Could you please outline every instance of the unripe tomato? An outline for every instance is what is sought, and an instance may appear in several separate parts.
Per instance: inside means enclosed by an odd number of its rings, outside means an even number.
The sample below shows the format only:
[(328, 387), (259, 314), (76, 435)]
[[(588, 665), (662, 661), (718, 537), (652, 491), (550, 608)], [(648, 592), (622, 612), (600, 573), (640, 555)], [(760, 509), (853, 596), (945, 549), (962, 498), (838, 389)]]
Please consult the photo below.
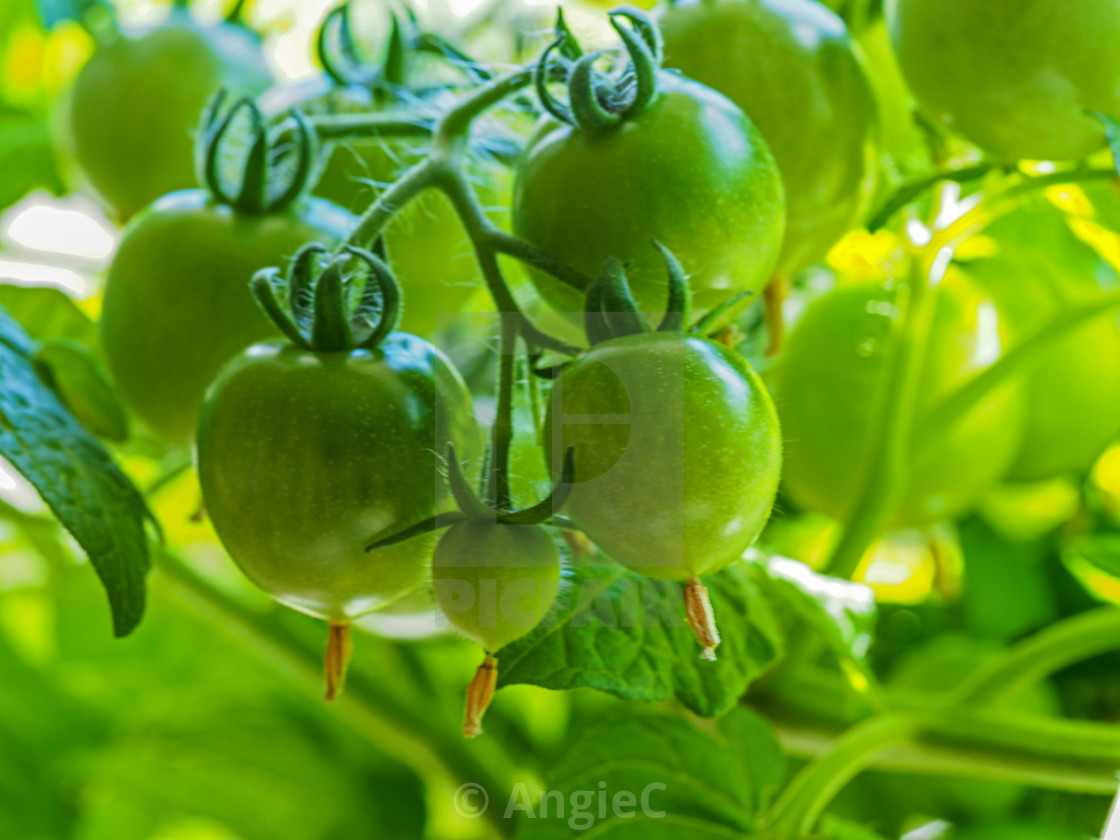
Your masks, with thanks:
[(561, 573), (560, 554), (550, 534), (537, 525), (507, 525), (490, 522), (468, 520), (452, 527), (441, 537), (435, 551), (432, 573), (438, 606), (456, 628), (492, 653), (523, 636), (539, 624), (551, 608), (559, 588)]
[(699, 0), (672, 6), (661, 21), (666, 53), (665, 65), (725, 94), (749, 116), (765, 137), (781, 172), (786, 192), (787, 220), (781, 270), (792, 273), (820, 259), (852, 226), (866, 198), (874, 172), (876, 100), (854, 42), (842, 20), (813, 0)]
[[(1083, 475), (1120, 433), (1120, 328), (1115, 310), (1089, 322), (1041, 351), (1027, 366), (1023, 377), (1027, 409), (1023, 443), (1007, 477), (1013, 480), (1030, 481), (1049, 479), (1064, 474)], [(987, 230), (987, 241), (998, 250), (990, 256), (969, 262), (965, 269), (970, 279), (995, 299), (1013, 342), (1026, 338), (1071, 307), (1088, 303), (1103, 294), (1096, 279), (1099, 257), (1073, 235), (1061, 214), (1043, 205), (1024, 208)]]
[(135, 217), (127, 227), (108, 272), (100, 331), (110, 369), (121, 391), (137, 414), (168, 441), (185, 446), (193, 440), (205, 391), (224, 363), (250, 344), (279, 334), (250, 294), (249, 281), (259, 268), (283, 264), (309, 240), (337, 241), (347, 234), (354, 221), (349, 214), (321, 199), (298, 202), (286, 211), (264, 215), (242, 213), (215, 202), (202, 189), (169, 194)]
[(547, 457), (553, 466), (568, 447), (574, 447), (575, 479), (565, 508), (569, 516), (608, 556), (650, 577), (683, 581), (717, 571), (735, 559), (755, 540), (768, 518), (778, 486), (781, 462), (781, 436), (774, 404), (758, 376), (739, 354), (712, 341), (668, 332), (654, 332), (611, 339), (591, 348), (569, 365), (555, 385), (546, 416)]
[(886, 8), (891, 37), (903, 72), (918, 102), (934, 117), (990, 153), (1009, 159), (1068, 160), (1082, 157), (1105, 145), (1102, 124), (1085, 114), (1086, 108), (1114, 116), (1120, 114), (1120, 56), (1114, 46), (1120, 41), (1120, 3), (1103, 0), (888, 0)]
[[(799, 506), (844, 520), (850, 517), (870, 465), (872, 446), (881, 433), (885, 384), (899, 311), (897, 291), (872, 281), (840, 286), (811, 303), (789, 337), (783, 356), (775, 370), (775, 397), (787, 443), (784, 488)], [(1021, 437), (1023, 405), (1017, 383), (1010, 383), (993, 391), (957, 425), (936, 431), (936, 439), (913, 442), (925, 454), (910, 466), (909, 484), (891, 522), (898, 526), (918, 525), (964, 512), (983, 491), (1002, 476), (1017, 453)], [(921, 378), (918, 418), (998, 358), (1004, 345), (995, 305), (957, 275), (949, 274), (937, 292), (936, 308)]]
[(448, 496), (435, 456), (452, 442), (465, 458), (477, 451), (477, 432), (466, 387), (444, 354), (420, 338), (393, 332), (378, 349), (324, 353), (275, 344), (257, 344), (242, 353), (224, 369), (208, 395), (198, 430), (198, 468), (207, 512), (231, 557), (253, 582), (282, 604), (338, 624), (389, 603), (415, 589), (425, 580), (435, 538), (429, 534), (367, 553), (364, 547), (432, 515)]
[[(613, 130), (594, 135), (552, 119), (543, 120), (518, 165), (514, 184), (513, 225), (514, 233), (593, 278), (601, 272), (608, 256), (624, 262), (634, 295), (642, 311), (658, 311), (664, 308), (666, 289), (665, 263), (649, 242), (655, 238), (677, 255), (690, 279), (696, 307), (707, 308), (739, 290), (764, 288), (781, 250), (785, 210), (780, 174), (762, 135), (734, 103), (709, 88), (670, 73), (660, 72), (658, 96), (648, 107)], [(544, 299), (561, 313), (580, 313), (583, 309), (581, 293), (538, 271), (529, 274)]]
[(69, 130), (74, 153), (87, 178), (123, 222), (155, 199), (172, 191), (194, 187), (197, 183), (194, 166), (194, 137), (206, 101), (220, 88), (252, 93), (263, 91), (271, 80), (256, 34), (230, 23), (204, 27), (193, 22), (185, 13), (175, 12), (167, 23), (137, 35), (125, 35), (97, 50), (76, 79), (69, 100)]

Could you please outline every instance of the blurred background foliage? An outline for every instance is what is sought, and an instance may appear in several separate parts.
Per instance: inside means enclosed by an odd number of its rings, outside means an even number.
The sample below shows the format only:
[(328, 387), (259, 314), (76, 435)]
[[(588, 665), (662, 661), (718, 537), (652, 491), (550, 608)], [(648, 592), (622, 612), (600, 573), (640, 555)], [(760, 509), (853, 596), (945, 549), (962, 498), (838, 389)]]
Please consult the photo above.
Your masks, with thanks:
[[(198, 488), (185, 462), (141, 437), (119, 449), (124, 467), (142, 487), (158, 483), (149, 500), (166, 531), (167, 557), (156, 558), (146, 620), (128, 639), (112, 640), (103, 593), (71, 539), (49, 518), (33, 489), (0, 463), (0, 837), (24, 840), (350, 840), (354, 838), (469, 838), (491, 836), (494, 826), (457, 814), (452, 793), (463, 778), (484, 768), (505, 791), (519, 780), (538, 790), (559, 766), (578, 766), (590, 732), (624, 705), (607, 694), (513, 686), (498, 693), (483, 740), (466, 748), (457, 739), (461, 691), (477, 664), (475, 649), (447, 635), (429, 635), (430, 615), (375, 616), (363, 622), (350, 695), (335, 709), (321, 703), (316, 662), (322, 640), (317, 623), (273, 606), (234, 570), (205, 522), (197, 522)], [(1106, 452), (1083, 484), (1065, 479), (999, 488), (966, 520), (927, 531), (889, 534), (868, 553), (856, 578), (875, 592), (878, 612), (859, 617), (827, 586), (811, 596), (838, 621), (786, 616), (787, 638), (801, 654), (753, 685), (748, 700), (762, 710), (780, 709), (790, 763), (782, 759), (768, 725), (744, 711), (723, 719), (718, 728), (755, 774), (756, 807), (801, 761), (790, 719), (800, 717), (843, 725), (843, 708), (860, 699), (860, 672), (825, 654), (832, 644), (869, 650), (869, 668), (893, 691), (921, 694), (951, 689), (1001, 649), (1038, 629), (1102, 603), (1120, 604), (1120, 446)], [(93, 46), (85, 31), (67, 23), (45, 32), (33, 0), (1, 0), (0, 22), (0, 301), (34, 337), (70, 337), (94, 348), (101, 276), (119, 233), (90, 197), (59, 139), (58, 104)], [(872, 837), (851, 825), (906, 840), (1062, 840), (1098, 834), (1109, 800), (994, 782), (872, 772), (847, 787), (834, 808), (834, 837)], [(1104, 286), (1116, 285), (1120, 259), (1120, 201), (1112, 188), (1060, 188), (962, 250), (961, 271), (1001, 253), (1015, 274), (1085, 276)], [(911, 118), (911, 105), (891, 58), (876, 3), (867, 0), (829, 0), (847, 18), (864, 46), (884, 111), (882, 194), (928, 169), (929, 139)], [(1120, 655), (1110, 653), (1069, 669), (1019, 701), (1025, 711), (1107, 722), (1120, 721)], [(553, 5), (432, 0), (417, 9), (428, 25), (452, 34), (466, 22), (489, 17), (495, 24), (475, 32), (471, 50), (485, 58), (510, 60), (503, 32), (547, 32)], [(260, 0), (248, 8), (279, 78), (298, 80), (315, 72), (309, 45), (328, 0)], [(801, 281), (793, 310), (841, 280), (880, 275), (883, 264), (901, 260), (902, 243), (894, 233), (853, 233)], [(781, 508), (762, 542), (775, 553), (819, 565), (836, 535), (829, 521)], [(568, 19), (583, 38), (602, 33), (600, 8), (572, 3)], [(142, 21), (163, 8), (146, 0), (119, 0), (122, 20)], [(606, 744), (642, 738), (624, 721), (598, 736)], [(717, 773), (730, 772), (740, 759), (712, 741)], [(973, 152), (946, 140), (945, 159), (967, 165)], [(419, 743), (398, 726), (403, 720), (429, 732)], [(219, 15), (217, 0), (199, 0), (197, 15)], [(569, 836), (539, 823), (524, 836)], [(839, 683), (844, 700), (837, 705), (819, 686)], [(431, 744), (447, 744), (447, 755), (428, 754)], [(673, 700), (651, 710), (681, 711)]]

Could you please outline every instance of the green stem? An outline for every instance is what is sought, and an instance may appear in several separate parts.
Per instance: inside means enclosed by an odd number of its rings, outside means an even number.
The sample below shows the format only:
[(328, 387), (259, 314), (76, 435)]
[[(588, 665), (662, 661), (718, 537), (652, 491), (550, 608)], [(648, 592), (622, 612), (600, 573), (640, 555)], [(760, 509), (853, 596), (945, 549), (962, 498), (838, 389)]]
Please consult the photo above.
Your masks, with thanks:
[(549, 274), (571, 288), (582, 294), (592, 282), (592, 278), (580, 271), (554, 258), (522, 239), (493, 226), (489, 226), (478, 231), (479, 238), (495, 251), (513, 257), (523, 263)]
[[(1120, 767), (1120, 749), (1109, 755), (1088, 757), (1085, 750), (1095, 742), (1115, 737), (1115, 727), (1099, 724), (1087, 724), (1085, 731), (1064, 733), (1072, 747), (1066, 755), (1035, 748), (1032, 737), (1036, 723), (1046, 723), (1045, 718), (1022, 718), (1015, 734), (1021, 744), (1017, 747), (930, 731), (917, 731), (912, 738), (888, 747), (874, 756), (867, 768), (889, 773), (983, 779), (1072, 793), (1115, 795), (1117, 771)], [(787, 709), (766, 713), (787, 754), (804, 759), (831, 753), (843, 738), (843, 730), (789, 714)]]
[(347, 245), (369, 250), (372, 247), (394, 215), (422, 192), (432, 187), (436, 180), (442, 163), (439, 159), (433, 156), (425, 159), (408, 170), (404, 175), (385, 190), (362, 216), (354, 230), (335, 253), (342, 253)]
[(1084, 660), (1112, 651), (1120, 650), (1120, 608), (1104, 607), (1072, 617), (1039, 632), (1012, 647), (972, 676), (960, 689), (954, 701), (959, 705), (999, 703), (1044, 680), (1054, 673)]
[[(391, 694), (382, 684), (384, 676), (372, 680), (360, 673), (351, 673), (346, 692), (337, 703), (337, 714), (377, 748), (415, 770), (423, 778), (454, 788), (467, 782), (482, 785), (494, 802), (503, 802), (515, 781), (515, 772), (494, 743), (482, 745), (469, 744), (460, 737), (456, 726), (448, 726), (421, 711), (421, 707)], [(316, 696), (321, 683), (321, 657), (263, 614), (251, 610), (219, 590), (168, 551), (160, 556), (158, 583), (181, 604), (225, 633), (251, 653), (263, 658)], [(510, 836), (517, 827), (516, 821), (503, 819), (501, 808), (492, 808), (486, 815), (495, 836)]]
[(509, 459), (514, 428), (512, 419), (516, 349), (519, 325), (516, 315), (509, 313), (500, 313), (501, 333), (499, 355), (499, 371), (496, 414), (492, 429), (489, 482), (489, 496), (492, 506), (500, 513), (511, 509), (509, 474)]
[(487, 218), (475, 191), (467, 179), (461, 172), (450, 169), (436, 184), (447, 196), (452, 203), (472, 243), (485, 282), (498, 312), (510, 314), (518, 319), (520, 334), (530, 346), (550, 349), (563, 354), (573, 355), (579, 352), (579, 348), (549, 336), (538, 329), (522, 312), (506, 282), (497, 258), (497, 251), (490, 244), (489, 240), (494, 229)]
[(922, 371), (935, 301), (933, 293), (944, 269), (942, 262), (931, 265), (917, 257), (913, 262), (903, 316), (897, 324), (891, 359), (887, 372), (887, 393), (882, 407), (881, 424), (875, 437), (876, 447), (851, 516), (827, 564), (826, 573), (843, 578), (852, 577), (868, 548), (886, 524), (900, 495), (904, 490), (911, 457), (911, 440)]
[(796, 776), (762, 820), (759, 835), (770, 840), (797, 840), (810, 834), (821, 815), (838, 792), (887, 748), (906, 742), (915, 727), (914, 722), (904, 717), (884, 715), (869, 720), (849, 731), (825, 752), (816, 758)]
[(434, 124), (429, 115), (392, 112), (380, 112), (369, 114), (322, 115), (308, 118), (308, 122), (314, 129), (320, 140), (325, 141), (386, 137), (428, 137), (434, 130)]
[(491, 108), (530, 85), (533, 80), (534, 69), (532, 65), (511, 72), (488, 82), (446, 112), (437, 125), (433, 142), (433, 154), (452, 156), (464, 150), (474, 120)]

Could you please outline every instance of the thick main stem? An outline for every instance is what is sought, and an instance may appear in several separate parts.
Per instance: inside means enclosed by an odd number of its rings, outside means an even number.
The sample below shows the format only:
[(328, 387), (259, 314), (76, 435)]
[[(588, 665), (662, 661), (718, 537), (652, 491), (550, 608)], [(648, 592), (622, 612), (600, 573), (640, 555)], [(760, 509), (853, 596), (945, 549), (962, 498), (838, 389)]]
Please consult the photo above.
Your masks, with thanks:
[(491, 431), (490, 482), (489, 497), (496, 510), (503, 512), (511, 509), (509, 473), (509, 461), (514, 428), (513, 421), (513, 403), (517, 337), (519, 321), (513, 313), (500, 313), (501, 329), (499, 356), (499, 367), (496, 415)]

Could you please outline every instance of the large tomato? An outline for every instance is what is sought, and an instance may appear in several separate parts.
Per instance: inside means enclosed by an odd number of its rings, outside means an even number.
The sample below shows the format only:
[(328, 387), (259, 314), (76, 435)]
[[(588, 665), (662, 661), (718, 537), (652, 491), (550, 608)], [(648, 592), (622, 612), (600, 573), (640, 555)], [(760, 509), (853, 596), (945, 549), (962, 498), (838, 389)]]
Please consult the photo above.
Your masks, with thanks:
[(193, 138), (208, 98), (220, 88), (253, 93), (265, 90), (271, 80), (257, 36), (245, 28), (226, 23), (200, 27), (184, 12), (175, 11), (165, 24), (135, 35), (123, 35), (96, 51), (76, 79), (69, 98), (69, 144), (90, 182), (123, 222), (155, 199), (167, 193), (196, 186)]
[[(696, 306), (706, 309), (731, 294), (746, 289), (760, 290), (766, 285), (781, 249), (785, 211), (781, 180), (774, 158), (758, 130), (734, 103), (710, 88), (667, 72), (658, 73), (659, 94), (649, 106), (613, 130), (596, 135), (552, 119), (543, 120), (517, 168), (513, 204), (514, 233), (593, 278), (601, 272), (608, 256), (624, 262), (634, 295), (643, 312), (663, 309), (666, 292), (665, 264), (649, 241), (654, 237), (677, 255), (689, 276)], [(530, 276), (546, 302), (563, 313), (582, 313), (582, 293), (541, 272), (533, 271)]]
[(101, 322), (101, 333), (110, 369), (123, 395), (139, 416), (170, 442), (185, 445), (193, 440), (205, 391), (223, 364), (248, 345), (279, 334), (252, 298), (248, 281), (262, 267), (282, 265), (309, 241), (337, 241), (348, 233), (354, 218), (337, 207), (319, 199), (300, 201), (283, 212), (260, 215), (239, 212), (212, 199), (206, 191), (193, 190), (170, 194), (137, 215), (127, 227), (108, 272)]
[[(882, 428), (886, 380), (899, 313), (898, 291), (873, 281), (842, 285), (811, 303), (792, 333), (775, 373), (775, 395), (786, 443), (784, 488), (799, 506), (844, 520), (850, 516), (870, 466), (872, 447)], [(909, 484), (892, 520), (895, 525), (918, 525), (964, 512), (986, 488), (1003, 476), (1019, 450), (1023, 417), (1022, 396), (1016, 382), (995, 390), (954, 427), (934, 430), (934, 439), (913, 441), (923, 454), (909, 465)], [(957, 275), (948, 276), (937, 292), (936, 311), (921, 378), (918, 418), (999, 357), (1004, 341), (994, 303)]]
[(876, 100), (856, 47), (842, 20), (813, 0), (697, 0), (672, 6), (661, 21), (666, 53), (665, 65), (724, 93), (748, 115), (765, 137), (781, 171), (786, 192), (787, 222), (781, 270), (792, 273), (819, 259), (853, 224), (866, 198), (875, 170)]
[(378, 348), (320, 353), (280, 344), (255, 345), (237, 356), (223, 371), (207, 397), (198, 433), (198, 467), (207, 511), (223, 544), (246, 575), (279, 602), (339, 625), (406, 595), (428, 579), (435, 536), (421, 536), (367, 553), (364, 548), (444, 509), (449, 498), (435, 452), (445, 452), (450, 442), (466, 460), (477, 453), (478, 435), (466, 386), (447, 358), (425, 340), (403, 333), (392, 333)]
[(558, 465), (558, 456), (573, 446), (575, 475), (565, 511), (608, 556), (652, 578), (684, 581), (717, 571), (739, 556), (758, 536), (770, 513), (779, 482), (782, 448), (777, 415), (770, 397), (757, 374), (737, 352), (710, 341), (667, 331), (618, 337), (596, 345), (567, 367), (554, 387), (545, 425), (549, 465)]
[(903, 72), (917, 100), (934, 117), (989, 152), (1010, 159), (1068, 160), (1085, 156), (1105, 145), (1102, 125), (1084, 112), (1089, 109), (1120, 116), (1120, 55), (1114, 47), (1120, 40), (1120, 3), (1103, 0), (888, 0), (886, 9), (891, 36)]

